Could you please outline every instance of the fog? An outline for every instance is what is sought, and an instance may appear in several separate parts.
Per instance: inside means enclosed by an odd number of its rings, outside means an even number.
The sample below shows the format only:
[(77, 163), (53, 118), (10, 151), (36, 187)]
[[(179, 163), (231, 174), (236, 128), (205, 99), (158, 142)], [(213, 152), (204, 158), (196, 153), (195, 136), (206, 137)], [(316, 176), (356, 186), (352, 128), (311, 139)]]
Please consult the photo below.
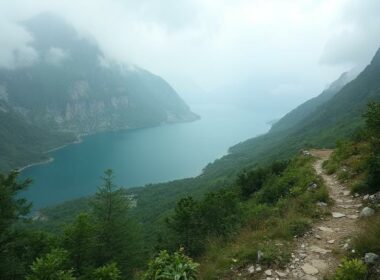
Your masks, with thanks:
[[(12, 68), (28, 66), (43, 58), (30, 46), (33, 38), (19, 23), (39, 13), (50, 11), (58, 14), (67, 20), (81, 35), (95, 40), (107, 58), (124, 63), (135, 64), (165, 78), (189, 103), (204, 102), (234, 102), (252, 106), (277, 102), (273, 108), (284, 112), (293, 106), (317, 94), (344, 71), (365, 66), (380, 46), (380, 1), (376, 0), (163, 0), (54, 0), (47, 1), (34, 0), (0, 0), (0, 67)], [(55, 50), (48, 59), (53, 63), (59, 64), (66, 54), (61, 50)]]

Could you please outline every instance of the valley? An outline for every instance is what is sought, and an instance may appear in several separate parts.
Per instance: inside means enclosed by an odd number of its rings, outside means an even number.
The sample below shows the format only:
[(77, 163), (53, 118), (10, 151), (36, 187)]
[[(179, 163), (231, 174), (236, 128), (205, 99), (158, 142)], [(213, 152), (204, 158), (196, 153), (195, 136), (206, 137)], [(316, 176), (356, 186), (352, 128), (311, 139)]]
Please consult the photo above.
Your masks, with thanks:
[(201, 115), (201, 119), (194, 122), (180, 123), (140, 129), (100, 133), (84, 137), (80, 143), (69, 145), (48, 154), (55, 160), (48, 163), (30, 167), (22, 171), (22, 178), (33, 178), (33, 182), (24, 196), (33, 203), (35, 209), (48, 206), (95, 193), (99, 184), (99, 175), (108, 168), (114, 169), (116, 183), (127, 188), (197, 176), (207, 164), (224, 155), (230, 146), (253, 136), (265, 133), (269, 128), (267, 120), (272, 119), (276, 113), (254, 112), (226, 105), (200, 105), (192, 107), (194, 111)]

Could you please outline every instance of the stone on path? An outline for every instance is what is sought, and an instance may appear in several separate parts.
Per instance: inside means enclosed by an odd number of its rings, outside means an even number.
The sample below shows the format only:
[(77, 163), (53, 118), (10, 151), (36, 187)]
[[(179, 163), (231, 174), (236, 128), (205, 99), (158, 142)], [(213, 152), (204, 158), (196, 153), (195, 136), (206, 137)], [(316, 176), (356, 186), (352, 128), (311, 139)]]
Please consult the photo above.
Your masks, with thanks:
[(313, 252), (322, 254), (322, 255), (332, 252), (331, 250), (327, 250), (314, 245), (310, 247), (311, 251)]
[(303, 280), (317, 280), (319, 279), (315, 277), (310, 275), (307, 275), (301, 278)]
[(328, 240), (327, 243), (332, 244), (336, 243), (335, 242), (335, 240)]
[(265, 275), (270, 276), (272, 275), (272, 271), (269, 269), (265, 271)]
[(360, 216), (353, 214), (355, 215), (347, 215), (348, 218), (352, 219), (356, 219)]
[(318, 228), (318, 229), (324, 232), (334, 232), (333, 229), (329, 228), (330, 227), (321, 226), (319, 227)]
[(250, 265), (247, 270), (249, 270), (247, 271), (251, 274), (255, 272), (255, 269), (253, 265)]
[(312, 264), (307, 263), (305, 264), (301, 267), (304, 272), (309, 275), (315, 275), (319, 273), (318, 269), (311, 265)]
[(338, 212), (332, 212), (332, 216), (335, 218), (341, 218), (347, 216), (345, 214)]
[(350, 191), (343, 191), (343, 195), (346, 196), (348, 196), (350, 193)]
[(312, 265), (320, 271), (322, 271), (320, 272), (326, 271), (328, 266), (326, 262), (322, 260), (315, 259), (311, 261)]
[(288, 274), (280, 271), (275, 271), (278, 276), (282, 278), (285, 278), (287, 275)]

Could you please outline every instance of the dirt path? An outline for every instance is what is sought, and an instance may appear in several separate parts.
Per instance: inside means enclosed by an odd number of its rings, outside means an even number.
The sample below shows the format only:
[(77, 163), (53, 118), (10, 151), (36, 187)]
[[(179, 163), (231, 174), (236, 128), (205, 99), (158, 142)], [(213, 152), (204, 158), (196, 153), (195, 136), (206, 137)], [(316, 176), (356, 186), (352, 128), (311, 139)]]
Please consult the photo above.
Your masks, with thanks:
[[(339, 183), (334, 175), (328, 175), (323, 171), (322, 166), (323, 162), (328, 159), (331, 154), (331, 150), (314, 150), (310, 153), (318, 158), (314, 164), (317, 174), (321, 175), (329, 191), (333, 204), (329, 209), (332, 214), (314, 225), (311, 231), (305, 236), (297, 240), (298, 245), (296, 249), (293, 253), (291, 262), (284, 271), (272, 272), (271, 276), (263, 279), (298, 279), (313, 280), (322, 279), (327, 275), (332, 274), (336, 269), (339, 263), (340, 253), (345, 250), (349, 250), (349, 242), (348, 238), (354, 233), (357, 228), (355, 224), (359, 214), (359, 208), (362, 207), (360, 198), (355, 198), (351, 196), (349, 190)], [(318, 207), (326, 207), (323, 204)]]

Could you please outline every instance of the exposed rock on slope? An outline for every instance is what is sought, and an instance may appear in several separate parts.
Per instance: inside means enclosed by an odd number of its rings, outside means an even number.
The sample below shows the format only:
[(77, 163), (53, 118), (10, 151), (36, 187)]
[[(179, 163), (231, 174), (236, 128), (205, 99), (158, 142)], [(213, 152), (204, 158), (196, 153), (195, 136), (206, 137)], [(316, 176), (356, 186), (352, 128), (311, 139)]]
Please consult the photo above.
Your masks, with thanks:
[[(11, 69), (0, 69), (0, 112), (11, 115), (24, 123), (51, 133), (69, 132), (74, 135), (92, 133), (100, 131), (151, 126), (175, 122), (191, 121), (198, 118), (165, 80), (143, 69), (129, 65), (121, 65), (106, 59), (98, 47), (91, 39), (82, 37), (70, 26), (60, 19), (50, 14), (43, 14), (23, 23), (26, 30), (31, 34), (34, 39), (30, 46), (36, 51), (38, 59), (32, 65)], [(0, 145), (7, 141), (7, 149), (0, 149), (4, 151), (0, 163), (0, 170), (6, 167), (13, 167), (25, 164), (25, 160), (14, 160), (15, 155), (8, 151), (13, 141), (4, 135)], [(36, 152), (31, 144), (26, 141), (23, 148)], [(4, 130), (4, 123), (0, 123), (0, 129)], [(17, 131), (22, 137), (23, 130)], [(41, 147), (45, 143), (41, 138)], [(16, 148), (15, 153), (20, 149)]]

